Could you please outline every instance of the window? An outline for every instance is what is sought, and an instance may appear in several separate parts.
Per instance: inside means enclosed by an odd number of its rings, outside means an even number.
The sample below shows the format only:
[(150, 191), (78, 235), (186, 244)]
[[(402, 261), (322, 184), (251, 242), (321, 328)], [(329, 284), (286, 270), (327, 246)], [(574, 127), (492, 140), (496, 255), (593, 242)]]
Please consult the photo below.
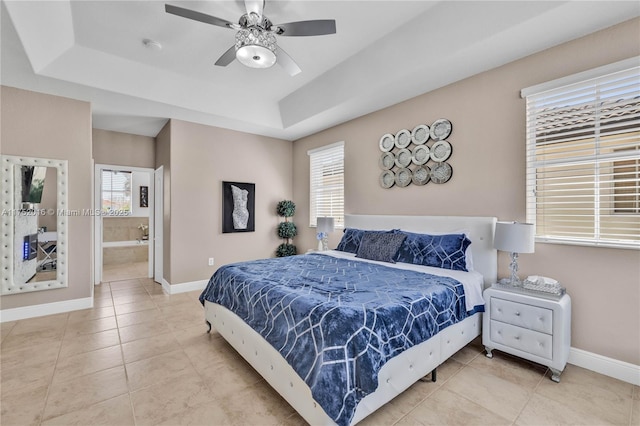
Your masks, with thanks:
[(344, 141), (333, 144), (308, 151), (310, 159), (310, 226), (315, 227), (317, 217), (333, 217), (336, 228), (344, 228)]
[(536, 224), (536, 241), (632, 248), (640, 248), (640, 69), (635, 58), (630, 60), (524, 90), (522, 94), (526, 98), (527, 120), (527, 220)]
[(131, 214), (131, 189), (132, 173), (123, 171), (111, 170), (102, 170), (101, 190), (102, 194), (102, 210), (104, 213), (121, 214)]

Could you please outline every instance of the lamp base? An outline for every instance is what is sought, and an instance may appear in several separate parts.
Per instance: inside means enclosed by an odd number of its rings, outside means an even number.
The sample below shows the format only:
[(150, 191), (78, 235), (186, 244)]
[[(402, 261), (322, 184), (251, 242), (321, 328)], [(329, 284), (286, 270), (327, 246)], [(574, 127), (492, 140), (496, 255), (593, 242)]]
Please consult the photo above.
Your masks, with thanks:
[(521, 287), (522, 285), (517, 273), (518, 269), (517, 258), (518, 260), (518, 253), (512, 252), (510, 256), (511, 256), (511, 261), (510, 265), (511, 275), (509, 285), (516, 287)]

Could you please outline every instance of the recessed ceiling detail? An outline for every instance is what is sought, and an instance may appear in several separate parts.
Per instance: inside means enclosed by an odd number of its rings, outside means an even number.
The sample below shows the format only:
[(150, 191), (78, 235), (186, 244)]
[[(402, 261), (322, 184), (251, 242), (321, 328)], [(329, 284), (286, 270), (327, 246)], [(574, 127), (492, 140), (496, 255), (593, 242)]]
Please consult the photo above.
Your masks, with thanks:
[[(545, 49), (638, 16), (640, 12), (636, 2), (591, 1), (587, 2), (545, 1), (495, 2), (473, 1), (266, 1), (268, 22), (296, 22), (312, 19), (337, 21), (340, 30), (327, 37), (282, 37), (276, 34), (276, 64), (281, 60), (277, 48), (284, 49), (303, 71), (293, 78), (278, 66), (262, 69), (249, 68), (236, 61), (234, 34), (220, 35), (214, 27), (165, 13), (165, 3), (157, 1), (67, 1), (44, 2), (2, 1), (1, 20), (2, 84), (92, 102), (94, 127), (155, 136), (168, 117), (284, 139), (294, 140)], [(179, 6), (232, 22), (249, 13), (244, 2), (236, 1), (179, 2)], [(227, 67), (213, 66), (222, 53), (231, 48), (233, 54)], [(140, 42), (145, 39), (161, 43), (162, 54), (152, 48), (140, 49)]]

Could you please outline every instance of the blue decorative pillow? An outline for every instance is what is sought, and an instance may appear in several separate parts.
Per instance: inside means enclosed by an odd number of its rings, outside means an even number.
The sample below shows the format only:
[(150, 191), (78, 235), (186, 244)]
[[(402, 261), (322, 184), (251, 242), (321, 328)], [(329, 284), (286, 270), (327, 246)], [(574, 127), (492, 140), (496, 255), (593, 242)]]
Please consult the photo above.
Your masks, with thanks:
[(356, 254), (361, 241), (364, 235), (364, 230), (352, 228), (345, 228), (341, 240), (335, 250)]
[(357, 254), (359, 247), (365, 232), (377, 233), (400, 232), (396, 229), (390, 231), (386, 230), (366, 230), (354, 228), (344, 228), (341, 240), (336, 248), (336, 250), (350, 253)]
[(377, 232), (365, 231), (357, 252), (356, 257), (366, 259), (386, 262), (395, 263), (394, 259), (399, 249), (406, 238), (404, 234), (392, 231), (388, 232)]
[(395, 257), (395, 261), (399, 262), (436, 267), (453, 270), (467, 271), (465, 253), (467, 248), (472, 242), (463, 234), (434, 235), (413, 233), (402, 231), (407, 237)]

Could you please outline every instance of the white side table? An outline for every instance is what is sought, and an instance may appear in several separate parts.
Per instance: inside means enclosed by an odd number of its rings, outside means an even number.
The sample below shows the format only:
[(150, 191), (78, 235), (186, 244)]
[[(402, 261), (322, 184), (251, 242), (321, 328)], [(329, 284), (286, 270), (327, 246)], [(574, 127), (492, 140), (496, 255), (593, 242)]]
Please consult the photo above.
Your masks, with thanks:
[(483, 320), (483, 344), (487, 352), (486, 356), (492, 359), (492, 350), (496, 349), (549, 367), (552, 373), (551, 380), (558, 382), (568, 360), (571, 340), (571, 300), (568, 294), (559, 297), (527, 291), (496, 284), (484, 291), (485, 309)]

